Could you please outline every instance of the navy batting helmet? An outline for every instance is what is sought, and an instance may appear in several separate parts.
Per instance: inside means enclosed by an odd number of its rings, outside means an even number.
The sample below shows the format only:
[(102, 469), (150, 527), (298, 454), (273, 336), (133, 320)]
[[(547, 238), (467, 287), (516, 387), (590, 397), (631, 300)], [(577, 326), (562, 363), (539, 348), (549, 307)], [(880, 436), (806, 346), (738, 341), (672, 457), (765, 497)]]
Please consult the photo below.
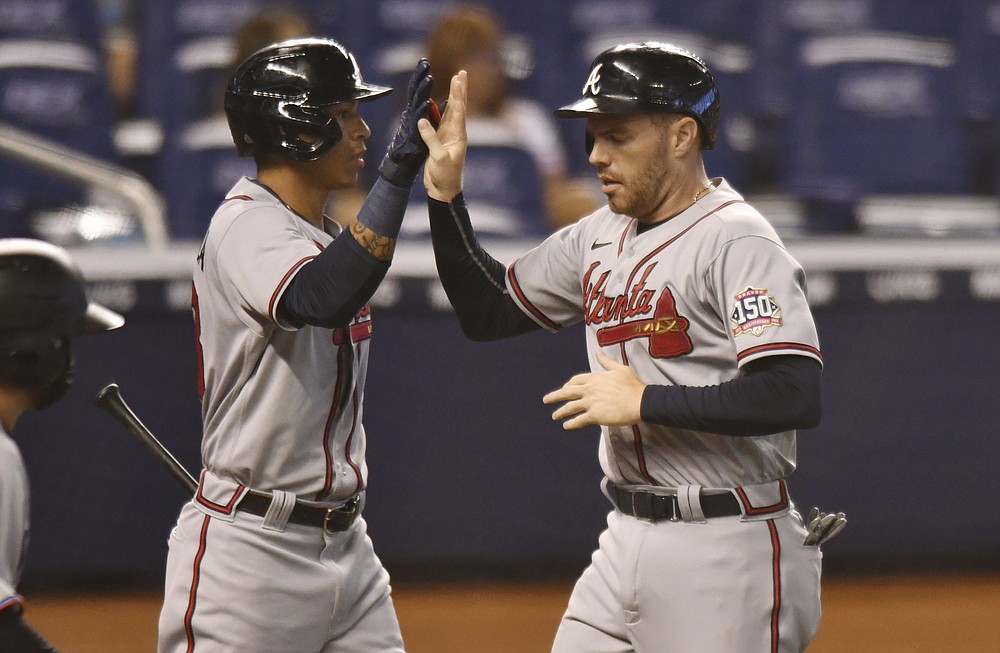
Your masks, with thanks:
[(11, 238), (0, 240), (0, 382), (29, 391), (36, 396), (36, 405), (42, 407), (58, 400), (69, 386), (72, 376), (72, 356), (70, 350), (71, 336), (115, 329), (124, 324), (124, 317), (87, 299), (83, 277), (65, 250), (49, 243), (30, 239)]
[[(370, 100), (392, 92), (391, 88), (365, 83), (354, 56), (334, 39), (303, 38), (284, 41), (258, 50), (238, 66), (226, 90), (224, 105), (238, 153), (242, 156), (250, 155), (259, 147), (282, 154), (299, 161), (312, 161), (320, 158), (341, 139), (342, 133), (337, 120), (325, 111), (325, 107), (342, 102)], [(303, 138), (299, 131), (304, 128), (309, 130), (310, 138)]]
[(620, 45), (604, 51), (594, 59), (580, 99), (555, 111), (556, 116), (565, 118), (584, 117), (595, 114), (650, 113), (676, 113), (690, 116), (697, 121), (703, 134), (702, 147), (708, 149), (714, 148), (720, 115), (720, 95), (713, 76), (707, 66), (697, 55), (671, 44), (655, 42), (643, 42)]

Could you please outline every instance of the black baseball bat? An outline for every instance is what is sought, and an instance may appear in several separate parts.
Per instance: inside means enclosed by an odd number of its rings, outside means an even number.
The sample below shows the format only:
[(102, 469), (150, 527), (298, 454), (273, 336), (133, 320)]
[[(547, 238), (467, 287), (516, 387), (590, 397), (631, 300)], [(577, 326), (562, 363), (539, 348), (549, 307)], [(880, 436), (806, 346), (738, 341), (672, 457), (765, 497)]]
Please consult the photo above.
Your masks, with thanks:
[(97, 395), (95, 399), (95, 405), (107, 411), (126, 427), (168, 470), (181, 485), (192, 495), (196, 492), (198, 483), (191, 474), (170, 452), (141, 421), (127, 404), (122, 396), (118, 385), (113, 383), (103, 388)]

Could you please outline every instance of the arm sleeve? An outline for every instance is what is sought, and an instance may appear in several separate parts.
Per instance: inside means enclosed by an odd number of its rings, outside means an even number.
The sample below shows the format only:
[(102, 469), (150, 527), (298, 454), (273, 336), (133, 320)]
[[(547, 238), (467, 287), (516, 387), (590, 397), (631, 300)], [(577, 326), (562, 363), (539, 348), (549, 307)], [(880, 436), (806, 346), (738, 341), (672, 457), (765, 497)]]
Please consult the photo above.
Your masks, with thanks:
[(442, 202), (428, 197), (428, 204), (434, 254), (440, 279), (466, 336), (473, 340), (482, 341), (494, 340), (526, 333), (540, 327), (523, 312), (508, 294), (505, 283), (506, 267), (483, 250), (476, 239), (462, 193), (450, 202)]
[(703, 387), (650, 385), (644, 390), (641, 406), (641, 418), (647, 422), (732, 436), (750, 436), (763, 435), (801, 428), (812, 428), (820, 422), (822, 397), (821, 364), (811, 357), (796, 355), (775, 355), (744, 364), (739, 377), (718, 385)]
[(49, 644), (37, 633), (22, 620), (20, 606), (14, 606), (0, 611), (0, 642), (4, 642), (2, 650), (6, 653), (59, 653)]
[(297, 328), (306, 325), (334, 328), (348, 323), (372, 296), (387, 273), (390, 263), (378, 260), (363, 248), (346, 230), (336, 238), (319, 254), (297, 272), (280, 299), (278, 313), (280, 319)]

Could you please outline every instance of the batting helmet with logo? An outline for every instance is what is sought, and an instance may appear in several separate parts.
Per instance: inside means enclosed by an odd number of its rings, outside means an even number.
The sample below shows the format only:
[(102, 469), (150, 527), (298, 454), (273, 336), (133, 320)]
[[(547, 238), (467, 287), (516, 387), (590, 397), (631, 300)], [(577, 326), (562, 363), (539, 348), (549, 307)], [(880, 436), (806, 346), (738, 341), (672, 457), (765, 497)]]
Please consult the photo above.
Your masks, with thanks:
[(556, 117), (577, 118), (595, 114), (622, 113), (676, 113), (690, 116), (697, 121), (703, 134), (702, 147), (708, 149), (714, 148), (720, 115), (720, 95), (713, 76), (707, 66), (696, 54), (670, 44), (655, 42), (627, 43), (605, 50), (594, 59), (580, 99), (555, 111)]
[(87, 299), (83, 277), (65, 250), (49, 243), (30, 239), (0, 239), (0, 382), (35, 393), (39, 407), (52, 403), (62, 395), (71, 382), (72, 369), (71, 336), (114, 329), (124, 325), (124, 317)]
[[(312, 161), (320, 158), (341, 139), (342, 133), (337, 120), (326, 112), (325, 108), (336, 103), (370, 100), (392, 92), (392, 88), (365, 83), (354, 56), (334, 39), (303, 38), (284, 41), (258, 50), (238, 66), (226, 90), (224, 106), (238, 153), (242, 156), (250, 155), (259, 147), (282, 154), (299, 161)], [(307, 138), (303, 138), (302, 130), (308, 130)]]

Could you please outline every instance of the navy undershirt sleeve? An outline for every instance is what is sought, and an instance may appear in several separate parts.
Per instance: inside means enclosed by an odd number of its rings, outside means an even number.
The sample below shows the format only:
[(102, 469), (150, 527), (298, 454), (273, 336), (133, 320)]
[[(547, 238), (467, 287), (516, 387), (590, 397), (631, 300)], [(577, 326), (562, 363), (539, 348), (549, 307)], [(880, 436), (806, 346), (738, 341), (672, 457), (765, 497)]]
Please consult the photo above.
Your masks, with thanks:
[(434, 253), (439, 277), (466, 336), (475, 341), (495, 340), (527, 333), (541, 327), (524, 313), (507, 293), (505, 282), (506, 267), (483, 250), (476, 239), (462, 193), (450, 202), (443, 202), (427, 197)]
[(340, 234), (318, 255), (298, 271), (283, 294), (278, 307), (278, 315), (281, 320), (296, 327), (307, 325), (334, 328), (346, 325), (370, 299), (388, 271), (390, 262), (377, 259), (360, 245), (350, 233), (346, 231)]
[(797, 355), (773, 355), (747, 363), (735, 379), (718, 385), (706, 387), (650, 385), (644, 391), (641, 404), (641, 418), (646, 422), (733, 436), (751, 436), (771, 434), (789, 430), (815, 427), (820, 422), (822, 395), (821, 364), (813, 358)]

